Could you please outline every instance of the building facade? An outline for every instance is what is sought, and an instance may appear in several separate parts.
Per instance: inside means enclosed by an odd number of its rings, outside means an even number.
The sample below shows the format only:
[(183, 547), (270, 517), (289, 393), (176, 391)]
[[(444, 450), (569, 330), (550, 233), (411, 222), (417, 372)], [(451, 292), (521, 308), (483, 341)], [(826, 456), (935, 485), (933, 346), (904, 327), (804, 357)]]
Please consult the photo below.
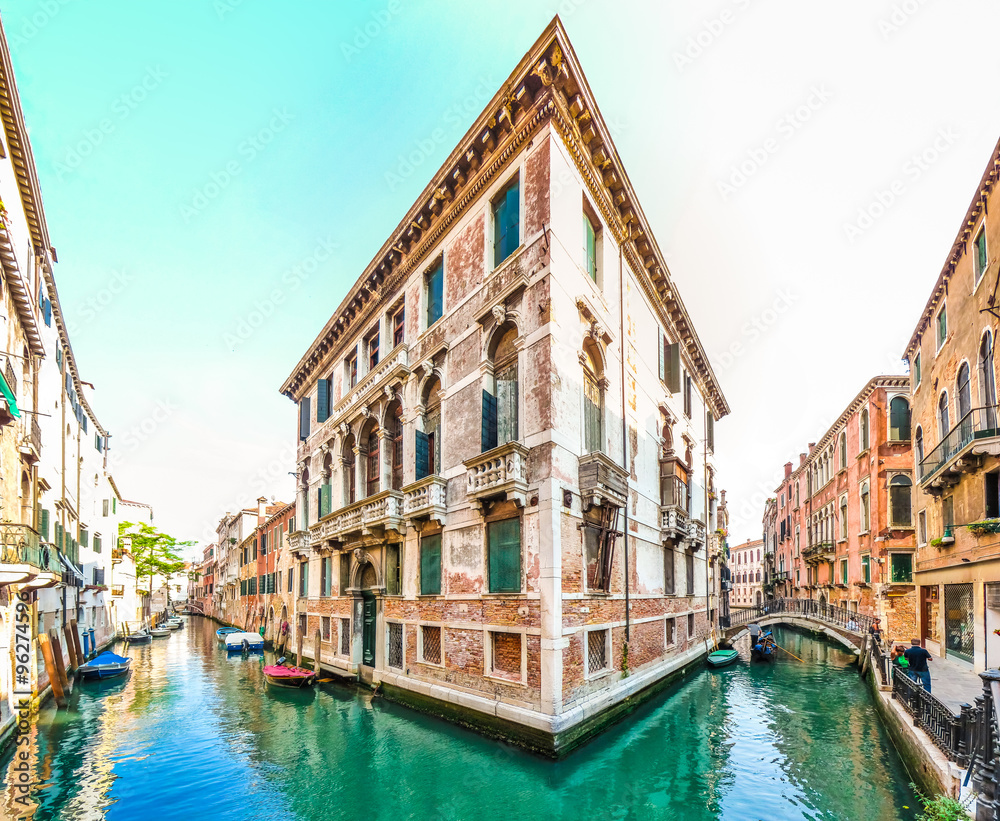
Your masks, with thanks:
[(1000, 143), (990, 159), (932, 291), (904, 353), (911, 372), (917, 497), (916, 514), (918, 548), (915, 575), (918, 592), (919, 636), (928, 650), (980, 671), (1000, 665), (1000, 636), (993, 632), (1000, 628), (1000, 553), (997, 549), (1000, 521), (1000, 427), (997, 423), (996, 363), (995, 339), (1000, 322), (996, 299), (1000, 229), (996, 183), (1000, 161)]
[(764, 540), (751, 540), (731, 548), (729, 561), (732, 583), (730, 598), (731, 605), (737, 608), (764, 604)]
[(800, 455), (797, 469), (789, 462), (784, 467), (784, 480), (764, 509), (764, 540), (775, 544), (775, 594), (805, 598), (881, 618), (888, 639), (908, 640), (915, 627), (915, 591), (912, 572), (916, 544), (913, 505), (913, 469), (908, 376), (878, 376), (870, 380), (820, 439)]
[(326, 669), (378, 684), (388, 696), (505, 734), (550, 753), (564, 750), (616, 714), (636, 692), (676, 675), (701, 655), (718, 616), (723, 539), (716, 536), (719, 486), (714, 469), (714, 423), (730, 411), (560, 23), (556, 19), (518, 66), (377, 254), (280, 389), (299, 405), (297, 527), (289, 540), (298, 631)]

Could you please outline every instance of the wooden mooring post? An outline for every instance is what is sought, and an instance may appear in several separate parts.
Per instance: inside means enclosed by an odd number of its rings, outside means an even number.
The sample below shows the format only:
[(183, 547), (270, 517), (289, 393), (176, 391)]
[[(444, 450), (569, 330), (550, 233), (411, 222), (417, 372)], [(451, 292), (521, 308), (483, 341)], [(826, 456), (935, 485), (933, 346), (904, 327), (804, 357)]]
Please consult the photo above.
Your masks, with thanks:
[(45, 665), (47, 675), (58, 707), (63, 708), (67, 706), (67, 701), (53, 656), (53, 649), (49, 642), (49, 637), (45, 634), (38, 635), (38, 641), (41, 648)]
[(315, 634), (314, 647), (314, 672), (318, 678), (321, 671), (321, 662), (320, 658), (321, 652), (321, 633), (319, 629), (317, 629)]
[(50, 634), (50, 640), (52, 647), (55, 664), (57, 670), (58, 676), (65, 694), (68, 696), (70, 692), (70, 686), (63, 657), (61, 643), (58, 637), (58, 631), (53, 627)]
[(71, 620), (64, 625), (63, 632), (67, 645), (67, 650), (69, 657), (71, 671), (77, 669), (82, 661), (82, 653), (78, 654), (77, 648), (73, 640), (73, 635), (75, 622)]
[(302, 664), (303, 650), (303, 643), (304, 637), (301, 633), (298, 635), (297, 646), (297, 655), (296, 666), (300, 668)]

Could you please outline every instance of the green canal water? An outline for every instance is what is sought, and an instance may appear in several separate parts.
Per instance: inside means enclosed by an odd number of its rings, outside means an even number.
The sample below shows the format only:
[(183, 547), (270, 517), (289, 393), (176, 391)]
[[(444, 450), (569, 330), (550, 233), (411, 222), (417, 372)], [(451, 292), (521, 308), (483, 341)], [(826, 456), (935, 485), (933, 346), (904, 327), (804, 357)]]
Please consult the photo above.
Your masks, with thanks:
[(872, 710), (871, 698), (844, 651), (793, 632), (778, 632), (778, 641), (804, 659), (805, 664), (786, 657), (769, 666), (743, 661), (722, 671), (700, 671), (562, 761), (546, 760), (345, 686), (327, 685), (310, 692), (275, 692), (265, 687), (260, 659), (227, 658), (214, 637), (215, 624), (193, 617), (183, 630), (143, 648), (132, 648), (135, 671), (118, 685), (79, 683), (68, 711), (45, 706), (28, 740), (32, 788), (26, 803), (17, 803), (15, 760), (7, 752), (2, 817), (69, 820), (162, 821), (169, 819), (479, 819), (500, 816), (534, 819), (680, 819), (897, 821), (916, 817), (916, 801), (902, 765)]

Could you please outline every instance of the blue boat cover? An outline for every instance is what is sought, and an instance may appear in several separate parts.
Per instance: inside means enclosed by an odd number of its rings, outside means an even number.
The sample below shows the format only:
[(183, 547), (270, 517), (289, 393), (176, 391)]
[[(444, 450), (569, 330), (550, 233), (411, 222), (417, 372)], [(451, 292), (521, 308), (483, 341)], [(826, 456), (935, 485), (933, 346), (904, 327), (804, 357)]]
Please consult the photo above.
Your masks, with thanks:
[(87, 665), (94, 666), (116, 663), (126, 663), (130, 658), (119, 656), (109, 651), (105, 651), (100, 654), (88, 662)]

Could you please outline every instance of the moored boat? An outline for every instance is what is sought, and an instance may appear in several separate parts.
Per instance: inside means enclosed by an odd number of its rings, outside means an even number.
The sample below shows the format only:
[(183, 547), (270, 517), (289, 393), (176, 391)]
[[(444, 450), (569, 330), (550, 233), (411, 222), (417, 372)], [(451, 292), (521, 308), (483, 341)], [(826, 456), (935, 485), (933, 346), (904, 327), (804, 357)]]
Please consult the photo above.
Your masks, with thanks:
[(263, 637), (256, 633), (242, 632), (234, 632), (224, 636), (227, 652), (263, 652), (264, 646), (264, 642)]
[(281, 664), (264, 666), (263, 670), (266, 681), (271, 685), (288, 688), (300, 688), (312, 685), (316, 680), (316, 673), (310, 670), (293, 666), (289, 667)]
[(751, 660), (764, 661), (770, 662), (774, 660), (776, 653), (776, 644), (770, 631), (766, 631), (757, 638), (752, 640), (751, 647)]
[(167, 628), (150, 628), (150, 634), (155, 638), (160, 638), (167, 637), (171, 634), (171, 630)]
[(739, 652), (734, 649), (727, 649), (723, 648), (715, 651), (709, 654), (707, 658), (707, 662), (709, 666), (717, 668), (726, 666), (733, 663), (739, 659)]
[(78, 671), (83, 679), (104, 679), (113, 678), (125, 675), (129, 671), (132, 660), (130, 657), (124, 657), (108, 651), (101, 653), (89, 661), (79, 666)]
[(152, 635), (144, 630), (137, 633), (127, 635), (125, 638), (126, 643), (135, 644), (139, 644), (150, 643), (152, 639)]
[(225, 637), (232, 634), (242, 632), (239, 628), (229, 627), (222, 627), (217, 630), (216, 634), (221, 644), (225, 645)]

